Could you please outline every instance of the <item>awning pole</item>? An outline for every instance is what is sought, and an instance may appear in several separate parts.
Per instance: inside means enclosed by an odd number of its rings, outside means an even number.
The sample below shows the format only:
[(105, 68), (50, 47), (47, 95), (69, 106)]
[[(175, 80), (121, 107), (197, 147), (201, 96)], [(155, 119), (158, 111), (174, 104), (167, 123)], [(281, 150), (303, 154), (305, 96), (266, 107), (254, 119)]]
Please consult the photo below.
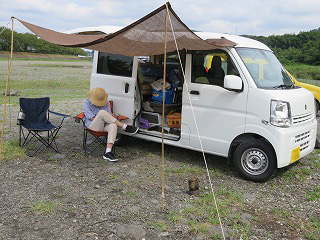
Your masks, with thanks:
[(0, 160), (2, 160), (2, 149), (3, 143), (2, 145), (3, 140), (4, 130), (4, 126), (6, 118), (6, 100), (8, 92), (8, 88), (10, 76), (11, 67), (12, 63), (13, 52), (13, 48), (14, 30), (14, 17), (11, 17), (12, 25), (11, 45), (10, 60), (8, 68), (8, 76), (7, 76), (5, 92), (4, 97), (4, 104), (3, 102), (4, 107), (4, 111), (2, 123), (2, 128), (0, 140)]
[(167, 43), (168, 22), (168, 5), (166, 2), (166, 8), (165, 27), (165, 35), (164, 54), (164, 62), (163, 81), (163, 85), (162, 92), (163, 90), (162, 109), (162, 209), (164, 209), (164, 123), (165, 119), (164, 115), (165, 107), (165, 98), (166, 92), (165, 94), (166, 76), (166, 69)]

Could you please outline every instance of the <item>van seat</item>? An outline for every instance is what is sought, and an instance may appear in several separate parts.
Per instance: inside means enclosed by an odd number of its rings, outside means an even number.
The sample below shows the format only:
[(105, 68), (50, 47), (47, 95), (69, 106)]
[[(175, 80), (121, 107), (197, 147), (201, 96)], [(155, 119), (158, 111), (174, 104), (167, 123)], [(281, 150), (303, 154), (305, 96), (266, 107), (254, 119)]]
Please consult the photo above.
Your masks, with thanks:
[(195, 79), (195, 83), (209, 84), (209, 81), (207, 77), (199, 77)]

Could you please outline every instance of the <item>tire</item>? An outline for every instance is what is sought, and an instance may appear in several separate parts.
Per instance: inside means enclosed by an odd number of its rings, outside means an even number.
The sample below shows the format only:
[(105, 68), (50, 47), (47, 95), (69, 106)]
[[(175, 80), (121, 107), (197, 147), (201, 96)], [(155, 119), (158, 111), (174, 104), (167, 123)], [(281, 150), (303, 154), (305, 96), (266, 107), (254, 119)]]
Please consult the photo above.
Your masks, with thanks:
[(318, 139), (316, 139), (315, 148), (316, 149), (320, 149), (320, 144)]
[(319, 103), (316, 99), (315, 102), (315, 116), (316, 114), (316, 117), (319, 112), (319, 107), (320, 109)]
[(117, 136), (115, 142), (115, 146), (120, 147), (125, 146), (128, 142), (130, 138), (129, 136), (121, 134), (117, 134)]
[(241, 144), (237, 147), (235, 151), (233, 161), (234, 159), (234, 164), (237, 170), (241, 176), (245, 179), (256, 182), (261, 182), (265, 181), (271, 177), (275, 172), (277, 168), (277, 162), (275, 153), (271, 146), (267, 143), (263, 141), (259, 140), (250, 140)]

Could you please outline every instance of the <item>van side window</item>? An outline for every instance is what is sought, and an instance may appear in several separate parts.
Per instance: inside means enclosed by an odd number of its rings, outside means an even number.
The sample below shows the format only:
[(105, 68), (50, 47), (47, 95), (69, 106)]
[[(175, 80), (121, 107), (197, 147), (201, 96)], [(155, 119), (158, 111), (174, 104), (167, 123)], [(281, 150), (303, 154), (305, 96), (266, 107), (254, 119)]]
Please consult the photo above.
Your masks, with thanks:
[(211, 51), (194, 51), (192, 57), (192, 77), (191, 82), (196, 83), (203, 84), (216, 85), (222, 87), (224, 86), (224, 79), (225, 75), (239, 75), (238, 71), (235, 67), (229, 55), (225, 51), (221, 50), (215, 50)]
[(117, 54), (113, 54), (101, 52), (99, 52), (98, 58), (97, 73), (101, 74), (112, 75), (123, 76), (128, 77), (132, 77), (133, 56), (126, 56)]

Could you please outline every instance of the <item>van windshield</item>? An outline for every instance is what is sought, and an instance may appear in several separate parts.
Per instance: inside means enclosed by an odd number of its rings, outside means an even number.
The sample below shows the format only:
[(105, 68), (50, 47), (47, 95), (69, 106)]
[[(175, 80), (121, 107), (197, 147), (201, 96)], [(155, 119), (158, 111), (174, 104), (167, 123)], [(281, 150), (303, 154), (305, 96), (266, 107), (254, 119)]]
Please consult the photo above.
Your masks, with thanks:
[(242, 59), (251, 75), (256, 84), (258, 88), (269, 89), (287, 89), (294, 88), (294, 85), (287, 73), (279, 61), (274, 54), (270, 51), (258, 49), (242, 48), (237, 48), (238, 53)]

